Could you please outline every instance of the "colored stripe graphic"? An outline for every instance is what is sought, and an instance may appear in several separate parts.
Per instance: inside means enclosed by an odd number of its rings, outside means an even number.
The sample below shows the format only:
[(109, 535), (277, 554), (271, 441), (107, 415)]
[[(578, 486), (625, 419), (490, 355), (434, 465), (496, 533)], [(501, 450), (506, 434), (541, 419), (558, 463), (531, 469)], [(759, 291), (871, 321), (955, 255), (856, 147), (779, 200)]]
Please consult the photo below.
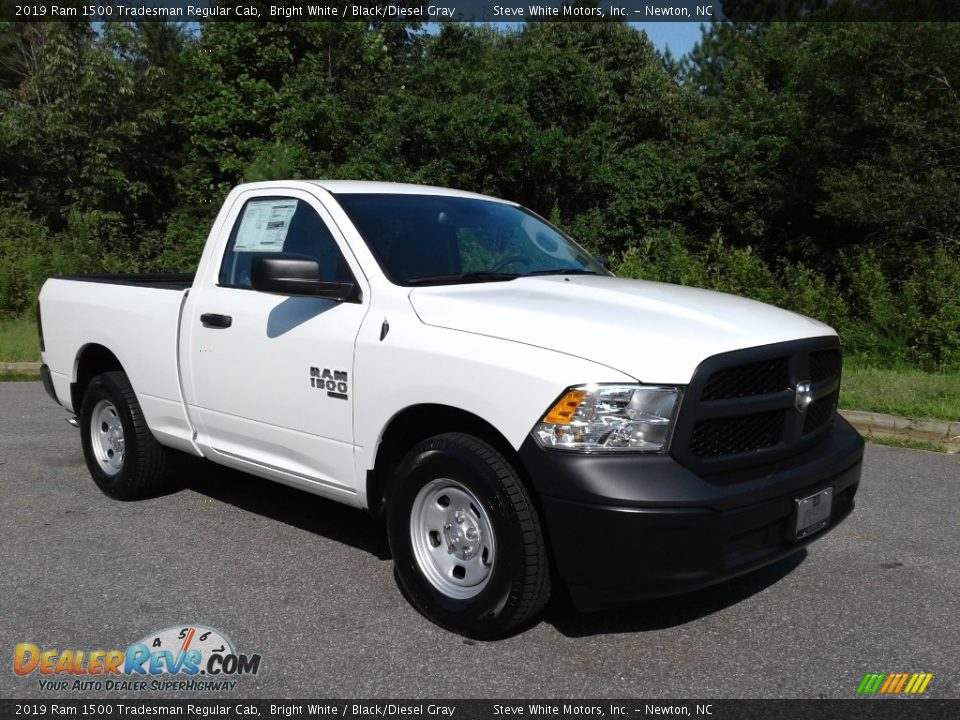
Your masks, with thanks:
[(866, 673), (857, 690), (857, 694), (871, 694), (876, 693), (879, 689), (881, 684), (886, 676), (884, 673)]
[(857, 694), (922, 694), (930, 683), (933, 677), (933, 673), (866, 673), (856, 689)]
[(897, 689), (897, 693), (900, 693), (902, 689), (908, 680), (912, 675), (908, 673), (904, 673), (902, 678), (898, 685)]
[(886, 679), (879, 691), (880, 694), (884, 694), (888, 693), (895, 681), (899, 677), (897, 673), (892, 673), (887, 675)]
[(900, 693), (903, 687), (909, 676), (909, 673), (901, 673), (896, 676), (896, 679), (891, 687), (887, 693), (896, 694)]

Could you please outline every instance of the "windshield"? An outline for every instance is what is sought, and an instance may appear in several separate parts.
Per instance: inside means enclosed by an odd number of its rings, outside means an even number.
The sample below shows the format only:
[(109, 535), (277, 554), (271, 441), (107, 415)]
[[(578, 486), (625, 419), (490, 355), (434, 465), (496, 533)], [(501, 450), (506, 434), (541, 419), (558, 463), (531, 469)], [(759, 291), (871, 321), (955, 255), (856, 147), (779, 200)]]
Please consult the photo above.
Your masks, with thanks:
[(608, 274), (604, 267), (585, 250), (552, 226), (525, 209), (494, 201), (437, 195), (381, 194), (338, 194), (337, 199), (355, 225), (390, 280), (399, 285), (423, 285), (510, 280), (521, 276), (571, 273)]

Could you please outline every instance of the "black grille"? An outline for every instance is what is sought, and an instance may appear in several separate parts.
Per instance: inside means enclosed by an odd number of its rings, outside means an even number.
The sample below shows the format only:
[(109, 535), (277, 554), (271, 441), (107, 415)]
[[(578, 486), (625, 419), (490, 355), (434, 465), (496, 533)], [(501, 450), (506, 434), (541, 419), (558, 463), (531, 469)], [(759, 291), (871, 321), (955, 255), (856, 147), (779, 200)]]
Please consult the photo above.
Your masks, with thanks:
[(788, 359), (784, 357), (761, 361), (724, 369), (713, 374), (704, 389), (700, 399), (707, 401), (743, 397), (780, 391), (789, 388), (789, 366)]
[(824, 350), (811, 353), (810, 358), (810, 380), (815, 383), (824, 381), (834, 377), (839, 377), (841, 368), (842, 358), (839, 350)]
[(781, 442), (784, 432), (784, 411), (779, 410), (757, 414), (730, 418), (723, 418), (699, 421), (694, 426), (690, 441), (690, 450), (700, 458), (709, 458), (746, 453), (772, 447)]
[(702, 475), (728, 473), (781, 460), (805, 451), (821, 440), (831, 425), (836, 412), (841, 366), (841, 354), (836, 337), (823, 337), (775, 344), (712, 356), (698, 367), (686, 391), (673, 437), (671, 452), (678, 461)]
[(803, 434), (806, 435), (816, 431), (828, 423), (833, 417), (837, 406), (838, 392), (834, 392), (827, 396), (813, 402), (808, 408), (805, 415), (803, 429)]

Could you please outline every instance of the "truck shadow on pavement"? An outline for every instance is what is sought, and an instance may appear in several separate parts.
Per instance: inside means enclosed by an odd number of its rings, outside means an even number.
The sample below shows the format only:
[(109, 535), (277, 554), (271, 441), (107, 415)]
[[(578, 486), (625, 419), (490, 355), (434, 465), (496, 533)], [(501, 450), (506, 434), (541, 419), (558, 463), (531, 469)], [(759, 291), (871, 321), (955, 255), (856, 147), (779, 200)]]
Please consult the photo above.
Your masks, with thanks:
[(690, 593), (639, 602), (625, 607), (599, 612), (581, 613), (576, 610), (565, 592), (556, 595), (546, 609), (543, 620), (566, 637), (581, 637), (597, 635), (654, 631), (679, 626), (713, 614), (738, 603), (774, 585), (796, 569), (807, 558), (807, 549), (801, 550), (773, 564), (727, 581)]
[(391, 556), (384, 527), (365, 512), (282, 484), (263, 479), (204, 460), (183, 455), (174, 460), (171, 476), (176, 478), (172, 492), (187, 489), (246, 511), (314, 533), (369, 553), (381, 560), (389, 560)]
[[(311, 532), (371, 554), (381, 560), (391, 560), (391, 555), (383, 524), (370, 517), (366, 512), (290, 487), (263, 479), (204, 460), (183, 455), (174, 459), (170, 474), (177, 479), (170, 492), (186, 489), (255, 514)], [(705, 589), (681, 595), (644, 601), (620, 608), (598, 612), (582, 613), (576, 610), (563, 588), (558, 588), (539, 621), (546, 622), (566, 637), (574, 637), (655, 631), (683, 625), (723, 610), (771, 587), (788, 575), (805, 560), (808, 551), (802, 550), (769, 566)], [(520, 635), (530, 629), (529, 625), (516, 630)]]

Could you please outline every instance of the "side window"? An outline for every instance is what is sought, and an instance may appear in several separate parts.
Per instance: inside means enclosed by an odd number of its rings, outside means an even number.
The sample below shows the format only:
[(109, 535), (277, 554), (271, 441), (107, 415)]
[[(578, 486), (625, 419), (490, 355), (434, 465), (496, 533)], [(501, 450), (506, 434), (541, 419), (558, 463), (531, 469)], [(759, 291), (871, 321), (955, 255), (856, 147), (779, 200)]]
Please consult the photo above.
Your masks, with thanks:
[(348, 266), (327, 226), (313, 208), (303, 201), (292, 198), (272, 197), (247, 200), (233, 228), (227, 244), (219, 275), (218, 285), (225, 287), (249, 289), (253, 258), (259, 253), (289, 253), (312, 257), (319, 261), (321, 280), (336, 282), (351, 282), (353, 278)]

